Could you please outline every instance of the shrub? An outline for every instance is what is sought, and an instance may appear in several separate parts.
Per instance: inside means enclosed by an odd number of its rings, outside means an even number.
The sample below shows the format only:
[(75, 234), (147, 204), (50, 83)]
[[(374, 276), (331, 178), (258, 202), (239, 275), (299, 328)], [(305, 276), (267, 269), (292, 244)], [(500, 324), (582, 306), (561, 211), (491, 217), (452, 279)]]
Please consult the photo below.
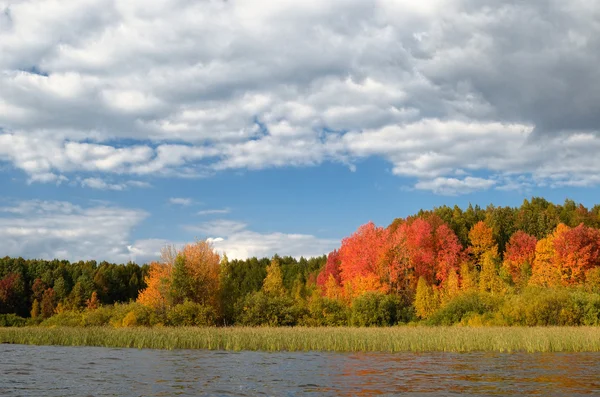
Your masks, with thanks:
[(401, 299), (395, 295), (387, 295), (376, 292), (368, 292), (354, 299), (352, 306), (350, 317), (350, 324), (354, 326), (388, 326), (396, 324), (400, 321), (406, 321), (406, 311)]
[(348, 324), (348, 309), (342, 302), (317, 295), (318, 296), (313, 296), (308, 305), (308, 312), (302, 320), (302, 325), (311, 326), (343, 326)]
[(538, 287), (529, 287), (524, 290), (522, 294), (510, 296), (500, 310), (501, 317), (505, 320), (508, 325), (540, 326), (557, 325), (576, 325), (580, 324), (582, 315), (576, 303), (571, 297), (569, 292), (565, 289), (550, 289)]
[(113, 314), (109, 322), (112, 326), (117, 327), (144, 326), (149, 326), (158, 323), (155, 313), (150, 308), (138, 303), (133, 302), (126, 304), (115, 304)]
[(246, 297), (239, 302), (237, 311), (238, 315), (237, 322), (242, 325), (253, 326), (260, 326), (264, 325), (273, 326), (295, 326), (304, 313), (303, 309), (295, 304), (294, 300), (287, 296), (278, 296), (268, 295), (260, 291)]
[(215, 325), (216, 316), (213, 307), (189, 301), (184, 302), (184, 303), (174, 306), (167, 314), (168, 325), (177, 326), (211, 326)]
[(431, 325), (450, 325), (460, 323), (464, 320), (471, 318), (476, 315), (483, 315), (487, 313), (492, 313), (498, 308), (501, 303), (501, 298), (495, 297), (487, 293), (477, 292), (470, 291), (460, 294), (446, 303), (431, 316), (427, 323)]
[(26, 325), (27, 321), (26, 319), (19, 316), (11, 313), (12, 314), (0, 314), (0, 327), (21, 327)]
[(77, 312), (73, 311), (64, 311), (48, 318), (41, 322), (40, 326), (56, 326), (77, 327), (83, 325), (83, 317), (82, 313)]
[(84, 326), (102, 326), (109, 325), (111, 318), (114, 314), (114, 306), (102, 306), (98, 308), (93, 310), (87, 310), (84, 312), (83, 323)]

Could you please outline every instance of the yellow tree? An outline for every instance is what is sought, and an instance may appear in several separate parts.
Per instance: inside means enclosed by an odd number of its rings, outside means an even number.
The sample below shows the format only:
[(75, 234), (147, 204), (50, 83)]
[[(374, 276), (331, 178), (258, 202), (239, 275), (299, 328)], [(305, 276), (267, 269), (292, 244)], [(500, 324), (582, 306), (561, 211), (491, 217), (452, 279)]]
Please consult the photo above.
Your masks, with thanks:
[(344, 295), (342, 287), (338, 283), (335, 278), (332, 274), (330, 274), (324, 286), (324, 296), (330, 299), (334, 299), (339, 300), (343, 299)]
[(417, 284), (414, 307), (415, 305), (416, 314), (421, 318), (425, 319), (429, 317), (438, 309), (439, 305), (439, 296), (433, 288), (427, 282), (424, 277), (420, 277)]
[(498, 273), (499, 258), (493, 249), (484, 253), (481, 260), (481, 267), (482, 269), (479, 276), (479, 288), (481, 292), (488, 292), (492, 294), (501, 294), (507, 289), (503, 281), (500, 277)]
[(264, 280), (262, 289), (265, 294), (273, 296), (284, 296), (286, 292), (283, 283), (283, 278), (281, 268), (277, 259), (273, 258), (270, 264), (267, 268), (267, 274)]
[(459, 279), (458, 274), (454, 271), (450, 271), (447, 278), (444, 282), (441, 297), (442, 303), (446, 303), (455, 297), (460, 294), (460, 290)]
[(461, 284), (461, 291), (472, 291), (476, 289), (478, 285), (477, 274), (476, 270), (472, 270), (468, 262), (462, 263), (460, 268)]

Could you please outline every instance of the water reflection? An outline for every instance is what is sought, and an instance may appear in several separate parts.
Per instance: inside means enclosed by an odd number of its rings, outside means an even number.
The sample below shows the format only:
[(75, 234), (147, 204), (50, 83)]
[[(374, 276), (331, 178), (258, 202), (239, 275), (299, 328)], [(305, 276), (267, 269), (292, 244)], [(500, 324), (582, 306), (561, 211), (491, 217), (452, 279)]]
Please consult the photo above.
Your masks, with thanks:
[(0, 345), (0, 395), (5, 396), (86, 396), (134, 395), (138, 396), (203, 395), (243, 396), (318, 395), (342, 396), (393, 395), (555, 395), (600, 395), (600, 354), (592, 353), (564, 354), (437, 353), (367, 354), (229, 352), (192, 351), (187, 350), (173, 351), (92, 348), (84, 347), (48, 347), (9, 345)]

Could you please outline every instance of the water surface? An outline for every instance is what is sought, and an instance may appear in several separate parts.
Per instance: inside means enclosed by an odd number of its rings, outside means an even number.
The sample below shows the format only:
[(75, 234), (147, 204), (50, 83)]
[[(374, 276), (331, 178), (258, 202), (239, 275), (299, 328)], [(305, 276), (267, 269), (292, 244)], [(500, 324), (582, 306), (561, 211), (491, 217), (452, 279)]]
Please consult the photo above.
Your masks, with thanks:
[(306, 353), (226, 352), (194, 350), (150, 350), (10, 345), (0, 345), (0, 396), (192, 396), (203, 395), (226, 396), (283, 396), (306, 395), (346, 396), (365, 395), (476, 395), (480, 396), (509, 395), (600, 395), (600, 353), (512, 353), (402, 353), (390, 354), (372, 353), (350, 354), (310, 352)]

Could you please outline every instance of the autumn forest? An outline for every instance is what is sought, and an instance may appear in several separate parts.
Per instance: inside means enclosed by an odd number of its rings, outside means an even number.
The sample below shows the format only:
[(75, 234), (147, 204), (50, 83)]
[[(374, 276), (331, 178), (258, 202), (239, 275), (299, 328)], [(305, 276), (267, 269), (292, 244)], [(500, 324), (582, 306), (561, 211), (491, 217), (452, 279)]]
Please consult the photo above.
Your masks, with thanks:
[(395, 220), (384, 228), (368, 222), (342, 241), (340, 247), (326, 256), (307, 259), (275, 255), (271, 258), (232, 260), (216, 252), (208, 242), (199, 241), (180, 248), (165, 247), (158, 261), (143, 265), (36, 260), (8, 257), (0, 259), (0, 326), (46, 325), (130, 327), (159, 325), (172, 326), (261, 326), (386, 326), (400, 324), (461, 325), (600, 325), (600, 204), (589, 209), (570, 200), (559, 206), (541, 198), (531, 198), (517, 208), (470, 206), (466, 209), (444, 206)]

